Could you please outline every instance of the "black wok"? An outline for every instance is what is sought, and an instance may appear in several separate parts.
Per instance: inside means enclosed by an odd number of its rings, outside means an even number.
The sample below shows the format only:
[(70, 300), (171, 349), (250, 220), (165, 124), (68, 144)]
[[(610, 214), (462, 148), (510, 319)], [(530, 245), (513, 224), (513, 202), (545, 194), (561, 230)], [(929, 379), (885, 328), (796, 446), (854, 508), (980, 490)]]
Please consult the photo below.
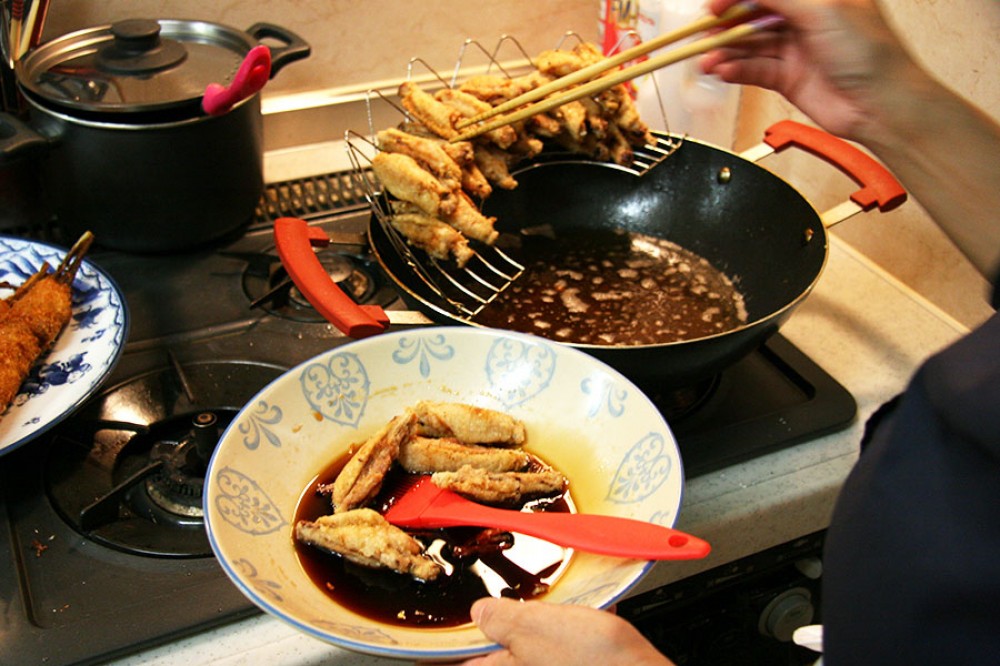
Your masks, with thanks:
[[(855, 212), (877, 207), (884, 212), (902, 203), (907, 196), (896, 180), (876, 162), (846, 142), (799, 123), (785, 121), (769, 128), (764, 144), (742, 156), (689, 139), (667, 158), (641, 175), (613, 165), (591, 161), (572, 155), (548, 155), (515, 173), (519, 186), (513, 191), (495, 191), (484, 206), (484, 212), (497, 217), (497, 229), (508, 236), (545, 224), (564, 237), (579, 228), (617, 228), (670, 240), (703, 257), (734, 279), (746, 302), (749, 317), (744, 325), (720, 334), (683, 341), (635, 346), (571, 345), (593, 354), (638, 383), (654, 381), (660, 386), (683, 386), (708, 377), (741, 359), (775, 332), (812, 290), (822, 271), (828, 255), (828, 237), (823, 218), (800, 193), (778, 176), (751, 161), (759, 153), (769, 153), (794, 143), (833, 163), (863, 186), (828, 224), (835, 223)], [(375, 218), (369, 228), (371, 246), (384, 270), (398, 284), (408, 304), (439, 323), (470, 323), (423, 281), (396, 250)]]

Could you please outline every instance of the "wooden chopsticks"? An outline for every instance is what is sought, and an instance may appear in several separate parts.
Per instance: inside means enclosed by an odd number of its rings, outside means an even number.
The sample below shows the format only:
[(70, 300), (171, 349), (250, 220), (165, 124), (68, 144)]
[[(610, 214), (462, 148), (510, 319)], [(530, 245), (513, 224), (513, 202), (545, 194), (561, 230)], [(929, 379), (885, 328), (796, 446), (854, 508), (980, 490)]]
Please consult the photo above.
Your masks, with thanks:
[[(757, 11), (756, 3), (743, 1), (718, 17), (705, 17), (679, 29), (663, 35), (532, 90), (516, 98), (503, 103), (478, 116), (464, 120), (457, 127), (466, 131), (451, 139), (451, 142), (466, 140), (484, 133), (547, 111), (572, 101), (596, 94), (604, 90), (664, 67), (714, 49), (780, 23), (781, 19), (773, 15), (766, 15), (732, 27), (615, 73), (593, 79), (599, 74), (646, 53), (701, 31), (748, 18)], [(523, 107), (509, 114), (495, 117), (517, 107)], [(588, 82), (566, 90), (567, 86), (573, 86), (584, 81)], [(560, 90), (565, 92), (540, 99)], [(496, 118), (488, 122), (482, 122), (491, 118)]]

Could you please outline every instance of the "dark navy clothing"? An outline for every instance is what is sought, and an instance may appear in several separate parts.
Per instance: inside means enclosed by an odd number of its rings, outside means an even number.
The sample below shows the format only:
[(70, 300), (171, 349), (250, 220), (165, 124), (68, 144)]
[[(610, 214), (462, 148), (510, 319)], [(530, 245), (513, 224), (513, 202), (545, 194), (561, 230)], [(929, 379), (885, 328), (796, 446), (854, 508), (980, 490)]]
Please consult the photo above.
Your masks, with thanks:
[[(1000, 313), (979, 328), (929, 360), (914, 377), (906, 392), (872, 422), (869, 440), (839, 495), (827, 537), (824, 560), (822, 611), (825, 666), (919, 664), (1000, 664)], [(994, 308), (1000, 300), (999, 288), (994, 294)]]

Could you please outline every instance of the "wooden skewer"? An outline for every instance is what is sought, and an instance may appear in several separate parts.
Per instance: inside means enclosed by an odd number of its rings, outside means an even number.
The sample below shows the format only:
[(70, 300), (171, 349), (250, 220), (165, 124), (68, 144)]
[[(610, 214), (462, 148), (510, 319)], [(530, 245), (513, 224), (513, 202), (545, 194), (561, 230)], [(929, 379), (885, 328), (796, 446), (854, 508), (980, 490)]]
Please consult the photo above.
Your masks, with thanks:
[(735, 21), (745, 19), (758, 10), (757, 2), (742, 2), (733, 6), (719, 16), (706, 16), (696, 20), (687, 25), (644, 42), (638, 45), (533, 89), (494, 107), (490, 110), (469, 118), (463, 119), (456, 124), (456, 129), (461, 130), (471, 125), (488, 119), (541, 99), (566, 88), (592, 79), (606, 71), (697, 33), (702, 32)]
[(773, 26), (781, 22), (780, 17), (769, 15), (740, 25), (680, 47), (674, 50), (618, 72), (602, 77), (530, 105), (512, 113), (478, 125), (449, 140), (453, 143), (470, 139), (484, 133), (553, 109), (569, 102), (593, 95), (612, 87), (664, 67), (706, 52)]

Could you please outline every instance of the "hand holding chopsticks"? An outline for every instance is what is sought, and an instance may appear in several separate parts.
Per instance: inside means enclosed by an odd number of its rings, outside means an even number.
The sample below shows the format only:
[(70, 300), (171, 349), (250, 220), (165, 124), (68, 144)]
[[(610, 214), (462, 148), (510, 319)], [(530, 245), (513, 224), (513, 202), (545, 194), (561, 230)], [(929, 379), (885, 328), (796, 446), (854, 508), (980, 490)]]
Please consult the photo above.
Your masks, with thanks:
[[(736, 5), (718, 17), (705, 17), (679, 29), (663, 35), (532, 90), (518, 97), (498, 105), (488, 112), (462, 122), (458, 128), (469, 128), (450, 141), (462, 141), (550, 110), (566, 103), (590, 96), (653, 71), (733, 42), (775, 25), (782, 20), (777, 16), (767, 15), (752, 19), (612, 74), (593, 78), (610, 69), (635, 58), (696, 33), (735, 21), (742, 21), (751, 17), (757, 10), (756, 3), (744, 2)], [(509, 114), (495, 117), (517, 107), (523, 107)], [(559, 90), (563, 92), (544, 99), (540, 99)], [(588, 83), (567, 89), (584, 81)], [(490, 118), (496, 118), (488, 122), (482, 122)]]

